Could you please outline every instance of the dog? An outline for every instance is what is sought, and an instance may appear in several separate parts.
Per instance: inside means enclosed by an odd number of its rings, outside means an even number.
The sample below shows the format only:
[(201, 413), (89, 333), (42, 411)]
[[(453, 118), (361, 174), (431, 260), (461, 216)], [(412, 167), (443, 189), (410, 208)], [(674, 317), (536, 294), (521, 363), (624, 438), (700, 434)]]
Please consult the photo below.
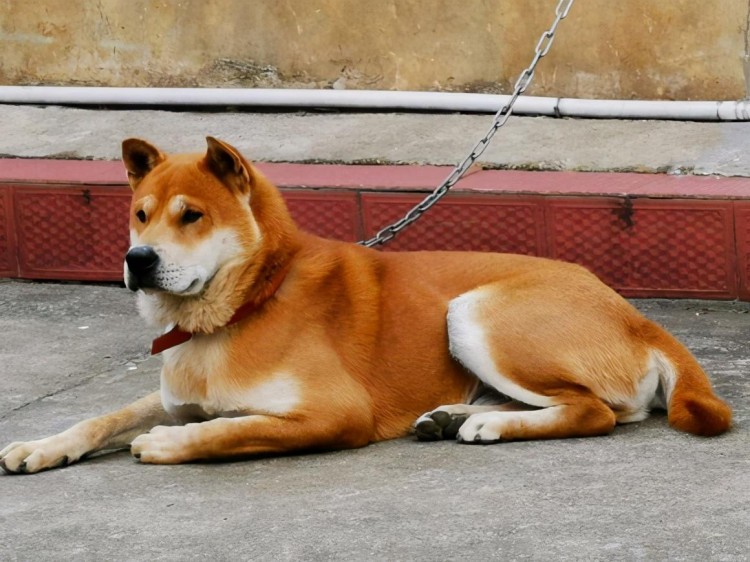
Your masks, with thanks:
[(125, 286), (136, 291), (140, 315), (167, 332), (154, 342), (154, 352), (163, 352), (160, 390), (116, 412), (86, 420), (57, 435), (36, 441), (13, 443), (0, 452), (0, 464), (7, 473), (33, 473), (75, 462), (97, 451), (128, 447), (139, 462), (165, 464), (309, 451), (354, 448), (415, 432), (421, 440), (454, 439), (466, 444), (606, 435), (618, 424), (645, 420), (652, 408), (665, 408), (673, 428), (704, 436), (720, 435), (731, 426), (731, 409), (714, 394), (708, 378), (690, 352), (668, 332), (645, 317), (589, 271), (577, 265), (530, 256), (463, 252), (381, 252), (354, 244), (322, 239), (297, 229), (278, 190), (232, 146), (208, 136), (205, 155), (167, 155), (144, 140), (123, 141), (123, 159), (133, 194), (130, 215), (131, 246), (124, 259)]

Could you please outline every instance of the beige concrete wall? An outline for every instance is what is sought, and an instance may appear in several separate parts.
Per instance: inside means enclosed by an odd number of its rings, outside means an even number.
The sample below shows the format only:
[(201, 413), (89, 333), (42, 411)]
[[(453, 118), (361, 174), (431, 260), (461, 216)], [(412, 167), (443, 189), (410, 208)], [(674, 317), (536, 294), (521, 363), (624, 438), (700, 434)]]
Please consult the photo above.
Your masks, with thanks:
[[(530, 59), (538, 36), (552, 21), (556, 0), (32, 0), (0, 0), (0, 84), (143, 86), (217, 86), (340, 87), (366, 89), (437, 90), (507, 92)], [(734, 99), (746, 97), (745, 59), (747, 54), (748, 0), (577, 0), (568, 19), (563, 22), (550, 56), (542, 62), (529, 94), (605, 98)]]

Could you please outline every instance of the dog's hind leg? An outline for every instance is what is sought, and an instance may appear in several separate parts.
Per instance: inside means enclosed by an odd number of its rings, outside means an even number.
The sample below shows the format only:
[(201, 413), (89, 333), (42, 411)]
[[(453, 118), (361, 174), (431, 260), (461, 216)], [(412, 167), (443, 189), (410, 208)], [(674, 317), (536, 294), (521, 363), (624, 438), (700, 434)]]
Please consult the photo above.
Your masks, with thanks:
[[(511, 407), (466, 407), (463, 414), (470, 414), (456, 429), (459, 441), (484, 443), (517, 439), (538, 439), (601, 435), (611, 432), (616, 422), (615, 413), (608, 405), (566, 370), (559, 358), (581, 353), (576, 349), (569, 351), (564, 338), (570, 338), (570, 330), (561, 329), (562, 337), (550, 329), (544, 337), (536, 337), (543, 315), (538, 319), (530, 319), (529, 308), (517, 304), (520, 299), (508, 299), (495, 287), (488, 286), (462, 295), (450, 303), (448, 315), (449, 342), (451, 354), (485, 384), (516, 401)], [(589, 345), (598, 352), (596, 340), (592, 338)], [(461, 417), (459, 408), (449, 412)]]
[(572, 396), (571, 404), (562, 404), (532, 411), (492, 411), (473, 414), (458, 428), (458, 442), (487, 444), (502, 441), (529, 439), (546, 439), (595, 436), (609, 434), (613, 429), (616, 422), (614, 413), (607, 405), (594, 397)]
[(155, 425), (172, 423), (172, 419), (163, 409), (159, 392), (156, 392), (118, 411), (80, 422), (67, 430), (47, 438), (34, 441), (12, 443), (0, 452), (0, 467), (9, 473), (34, 473), (46, 469), (69, 465), (96, 451), (120, 449), (128, 447), (132, 439), (150, 429)]

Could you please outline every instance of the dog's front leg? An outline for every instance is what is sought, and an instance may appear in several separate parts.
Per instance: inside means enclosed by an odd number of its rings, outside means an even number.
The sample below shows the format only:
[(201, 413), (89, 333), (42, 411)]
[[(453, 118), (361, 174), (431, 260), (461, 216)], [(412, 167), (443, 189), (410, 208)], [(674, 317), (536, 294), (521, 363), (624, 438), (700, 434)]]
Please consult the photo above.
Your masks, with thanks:
[(360, 447), (368, 444), (369, 436), (363, 425), (361, 429), (354, 423), (325, 423), (321, 420), (304, 417), (277, 417), (266, 415), (251, 415), (231, 418), (218, 418), (205, 422), (169, 427), (159, 426), (152, 429), (149, 433), (139, 436), (131, 444), (131, 453), (142, 462), (158, 464), (173, 464), (199, 460), (222, 459), (267, 454), (275, 454), (315, 449)]
[(8, 473), (33, 473), (45, 469), (68, 465), (95, 451), (124, 448), (128, 446), (134, 437), (143, 433), (156, 425), (169, 423), (173, 420), (163, 409), (159, 391), (148, 396), (112, 413), (83, 421), (63, 432), (47, 438), (34, 441), (13, 443), (0, 451), (0, 466)]

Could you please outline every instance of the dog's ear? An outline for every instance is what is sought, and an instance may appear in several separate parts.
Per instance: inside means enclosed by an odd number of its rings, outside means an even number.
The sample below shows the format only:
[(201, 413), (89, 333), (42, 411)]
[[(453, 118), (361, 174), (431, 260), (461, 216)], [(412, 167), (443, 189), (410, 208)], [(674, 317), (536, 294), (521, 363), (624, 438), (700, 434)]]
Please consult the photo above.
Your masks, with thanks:
[(155, 147), (143, 140), (134, 138), (123, 140), (122, 147), (122, 159), (126, 168), (129, 182), (132, 189), (135, 190), (137, 186), (142, 180), (152, 169), (165, 160), (165, 155)]
[(247, 164), (240, 154), (238, 150), (228, 144), (213, 137), (209, 136), (206, 139), (208, 147), (204, 161), (209, 170), (223, 183), (229, 187), (238, 191), (242, 194), (248, 194), (251, 187), (251, 172)]

